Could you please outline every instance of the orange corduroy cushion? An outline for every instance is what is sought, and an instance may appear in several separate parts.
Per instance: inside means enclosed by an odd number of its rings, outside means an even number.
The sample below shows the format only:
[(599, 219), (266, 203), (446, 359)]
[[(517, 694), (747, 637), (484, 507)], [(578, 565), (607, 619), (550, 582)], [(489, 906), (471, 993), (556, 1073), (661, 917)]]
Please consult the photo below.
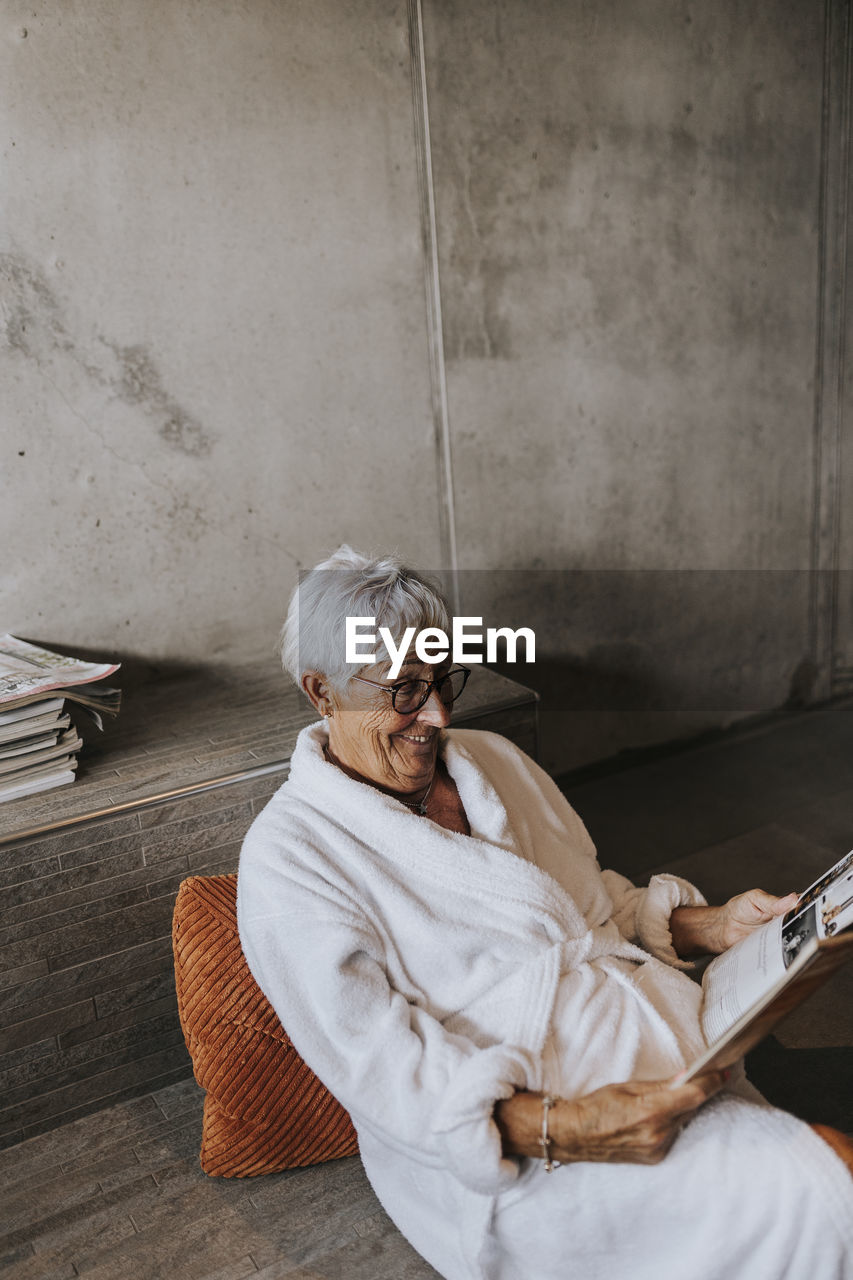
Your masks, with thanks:
[(358, 1144), (349, 1115), (299, 1057), (276, 1014), (252, 977), (239, 942), (236, 918), (236, 874), (186, 878), (179, 887), (173, 920), (173, 942), (179, 1017), (198, 1083), (206, 1090), (200, 1163), (206, 1174), (228, 1177), (258, 1175), (356, 1154)]

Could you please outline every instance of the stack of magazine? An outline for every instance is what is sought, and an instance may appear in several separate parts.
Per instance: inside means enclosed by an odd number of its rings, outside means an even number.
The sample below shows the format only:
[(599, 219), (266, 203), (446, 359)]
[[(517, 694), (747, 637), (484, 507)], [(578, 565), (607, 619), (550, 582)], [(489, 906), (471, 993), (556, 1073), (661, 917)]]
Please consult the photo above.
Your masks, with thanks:
[(117, 714), (120, 703), (120, 690), (106, 686), (94, 687), (92, 683), (103, 679), (116, 671), (118, 665), (93, 663), (61, 655), (38, 647), (7, 634), (0, 636), (0, 802), (67, 784), (74, 780), (82, 742), (64, 706), (67, 699), (85, 708), (99, 727), (103, 727), (101, 713)]

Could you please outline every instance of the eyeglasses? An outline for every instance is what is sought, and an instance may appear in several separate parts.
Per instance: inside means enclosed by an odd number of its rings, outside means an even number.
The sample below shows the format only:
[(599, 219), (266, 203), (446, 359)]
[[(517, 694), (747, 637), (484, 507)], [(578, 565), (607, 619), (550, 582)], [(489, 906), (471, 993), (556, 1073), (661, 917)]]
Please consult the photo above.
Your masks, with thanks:
[(356, 680), (373, 685), (391, 695), (393, 709), (401, 714), (412, 714), (426, 704), (434, 688), (446, 706), (452, 705), (462, 692), (470, 674), (470, 668), (458, 667), (431, 681), (423, 679), (408, 679), (391, 685), (387, 685), (359, 676), (353, 676)]

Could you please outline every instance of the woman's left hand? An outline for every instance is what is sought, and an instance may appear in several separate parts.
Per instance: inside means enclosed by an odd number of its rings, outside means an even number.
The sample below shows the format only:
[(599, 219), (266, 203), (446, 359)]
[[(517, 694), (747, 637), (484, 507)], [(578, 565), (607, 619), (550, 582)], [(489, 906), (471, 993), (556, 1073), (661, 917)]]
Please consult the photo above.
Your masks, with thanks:
[(795, 892), (780, 898), (759, 889), (752, 889), (730, 899), (725, 905), (717, 907), (677, 907), (670, 916), (670, 928), (674, 948), (679, 956), (686, 958), (700, 954), (719, 954), (774, 918), (784, 914), (795, 905), (798, 896)]

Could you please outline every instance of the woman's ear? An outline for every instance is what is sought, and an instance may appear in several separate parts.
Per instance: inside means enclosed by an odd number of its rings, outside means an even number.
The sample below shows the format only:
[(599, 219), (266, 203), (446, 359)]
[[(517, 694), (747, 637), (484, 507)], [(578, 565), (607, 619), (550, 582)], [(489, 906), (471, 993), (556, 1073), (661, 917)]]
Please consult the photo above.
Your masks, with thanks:
[(325, 679), (319, 672), (309, 672), (303, 674), (301, 682), (302, 687), (312, 704), (322, 716), (329, 718), (333, 715), (334, 708), (329, 687)]

